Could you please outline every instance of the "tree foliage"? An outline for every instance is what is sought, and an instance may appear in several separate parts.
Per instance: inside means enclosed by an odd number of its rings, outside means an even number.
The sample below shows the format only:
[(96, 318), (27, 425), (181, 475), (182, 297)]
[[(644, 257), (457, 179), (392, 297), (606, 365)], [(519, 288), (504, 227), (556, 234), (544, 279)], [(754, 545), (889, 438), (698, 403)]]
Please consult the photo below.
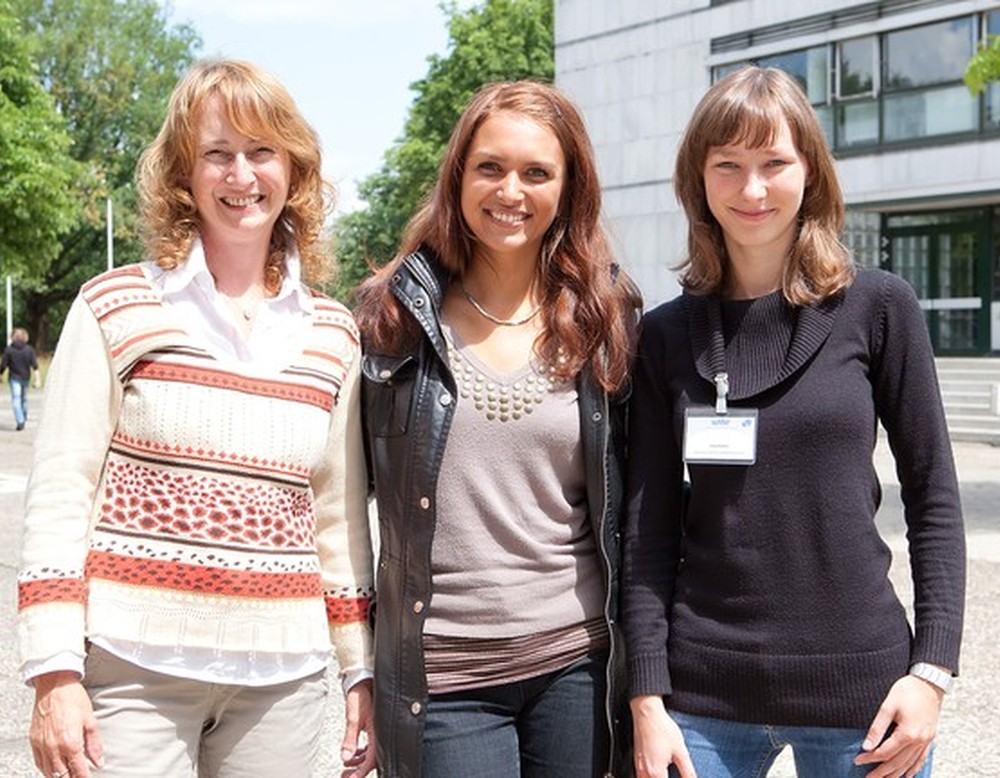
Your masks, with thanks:
[(53, 343), (65, 311), (82, 282), (104, 268), (106, 252), (105, 202), (110, 197), (114, 204), (115, 264), (138, 260), (142, 255), (135, 204), (134, 172), (140, 152), (154, 138), (165, 112), (166, 103), (174, 84), (193, 59), (201, 44), (194, 30), (186, 25), (170, 26), (165, 7), (155, 0), (10, 0), (22, 34), (43, 83), (64, 120), (72, 141), (68, 151), (80, 170), (69, 188), (78, 204), (74, 221), (62, 240), (58, 254), (42, 273), (25, 280), (22, 290), (28, 323), (34, 330), (33, 338), (42, 350)]
[(38, 78), (9, 3), (0, 1), (0, 273), (20, 278), (38, 275), (58, 255), (61, 237), (73, 223), (76, 207), (69, 190), (78, 170), (68, 152), (70, 140), (63, 121)]
[(988, 43), (980, 47), (968, 63), (964, 76), (964, 82), (972, 94), (976, 95), (984, 91), (989, 83), (1000, 80), (1000, 36), (990, 36)]
[(373, 264), (382, 264), (393, 256), (405, 224), (434, 182), (440, 157), (464, 105), (476, 90), (490, 82), (530, 78), (551, 82), (554, 73), (553, 0), (489, 0), (460, 13), (453, 1), (441, 6), (448, 19), (449, 41), (446, 55), (430, 55), (427, 75), (410, 86), (416, 95), (409, 111), (402, 136), (385, 154), (381, 169), (359, 184), (359, 198), (367, 203), (367, 208), (339, 217), (336, 227), (340, 274), (334, 294), (345, 299)]

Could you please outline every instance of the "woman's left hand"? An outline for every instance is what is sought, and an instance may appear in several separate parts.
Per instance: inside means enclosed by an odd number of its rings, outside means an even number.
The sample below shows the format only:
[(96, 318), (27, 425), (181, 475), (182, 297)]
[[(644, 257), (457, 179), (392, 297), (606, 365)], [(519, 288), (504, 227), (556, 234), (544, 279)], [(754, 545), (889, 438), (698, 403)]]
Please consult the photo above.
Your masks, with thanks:
[[(880, 707), (866, 735), (862, 754), (855, 759), (857, 765), (878, 764), (865, 778), (912, 778), (921, 770), (929, 755), (937, 730), (944, 693), (928, 682), (908, 674), (896, 681)], [(891, 734), (886, 738), (890, 725), (894, 725)]]
[[(375, 741), (372, 693), (373, 682), (369, 679), (360, 682), (351, 687), (346, 696), (345, 712), (346, 722), (345, 733), (341, 746), (340, 756), (345, 768), (341, 774), (341, 778), (364, 778), (375, 768)], [(365, 735), (364, 742), (359, 739), (362, 731)]]

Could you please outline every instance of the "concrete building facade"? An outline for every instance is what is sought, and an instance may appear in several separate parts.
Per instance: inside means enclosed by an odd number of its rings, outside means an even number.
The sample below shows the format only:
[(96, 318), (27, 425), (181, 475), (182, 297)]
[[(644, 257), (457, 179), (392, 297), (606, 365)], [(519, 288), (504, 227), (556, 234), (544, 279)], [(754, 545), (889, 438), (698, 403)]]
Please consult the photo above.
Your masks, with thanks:
[(1000, 31), (1000, 2), (983, 0), (883, 0), (875, 3), (846, 0), (556, 0), (556, 79), (583, 110), (598, 157), (604, 191), (606, 218), (623, 262), (641, 286), (650, 306), (678, 294), (675, 268), (685, 254), (686, 223), (673, 194), (672, 173), (676, 148), (695, 103), (715, 78), (745, 63), (781, 67), (797, 77), (816, 109), (836, 158), (848, 208), (847, 241), (860, 265), (883, 267), (908, 278), (921, 300), (938, 355), (1000, 355), (1000, 85), (991, 85), (983, 95), (972, 95), (961, 80), (967, 63), (979, 44)]

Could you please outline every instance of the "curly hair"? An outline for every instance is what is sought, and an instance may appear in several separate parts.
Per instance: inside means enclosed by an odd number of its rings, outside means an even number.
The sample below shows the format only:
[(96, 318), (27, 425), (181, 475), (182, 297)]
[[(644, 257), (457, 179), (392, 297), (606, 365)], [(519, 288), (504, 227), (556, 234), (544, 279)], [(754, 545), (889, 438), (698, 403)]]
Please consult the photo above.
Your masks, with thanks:
[(782, 287), (785, 298), (793, 305), (809, 305), (835, 294), (852, 283), (855, 270), (849, 251), (840, 241), (845, 211), (835, 164), (814, 111), (794, 78), (779, 69), (749, 66), (733, 72), (713, 85), (697, 104), (678, 151), (673, 185), (688, 220), (688, 255), (680, 266), (684, 271), (681, 279), (682, 287), (699, 294), (720, 292), (727, 281), (728, 258), (722, 228), (710, 211), (706, 195), (704, 175), (706, 159), (712, 147), (739, 144), (758, 149), (772, 142), (783, 121), (787, 122), (794, 144), (809, 170), (797, 230), (785, 269)]
[(286, 254), (292, 244), (297, 248), (306, 280), (320, 281), (329, 274), (332, 259), (323, 250), (322, 233), (325, 219), (333, 204), (333, 187), (322, 178), (320, 142), (315, 131), (302, 116), (288, 91), (277, 79), (252, 63), (223, 59), (198, 61), (180, 80), (170, 98), (166, 118), (155, 140), (143, 153), (138, 163), (137, 179), (145, 245), (149, 257), (162, 267), (170, 270), (184, 262), (201, 228), (201, 218), (187, 182), (196, 160), (198, 126), (208, 99), (220, 97), (230, 122), (241, 134), (267, 140), (288, 152), (291, 168), (289, 195), (271, 236), (269, 254), (265, 266), (265, 286), (272, 294), (280, 287)]
[(582, 119), (572, 102), (555, 87), (532, 80), (488, 84), (472, 96), (456, 125), (444, 152), (435, 186), (408, 224), (396, 257), (359, 286), (356, 316), (366, 342), (381, 350), (399, 353), (411, 348), (419, 332), (392, 292), (391, 276), (410, 253), (425, 246), (435, 253), (452, 278), (463, 278), (473, 258), (475, 238), (461, 214), (462, 181), (470, 147), (478, 128), (492, 115), (502, 112), (523, 116), (552, 131), (558, 140), (566, 162), (566, 177), (556, 217), (543, 238), (537, 273), (542, 305), (543, 327), (535, 349), (561, 379), (571, 379), (588, 365), (596, 381), (608, 392), (625, 386), (634, 349), (636, 312), (640, 303), (637, 287), (616, 268), (601, 220), (601, 194), (592, 147)]

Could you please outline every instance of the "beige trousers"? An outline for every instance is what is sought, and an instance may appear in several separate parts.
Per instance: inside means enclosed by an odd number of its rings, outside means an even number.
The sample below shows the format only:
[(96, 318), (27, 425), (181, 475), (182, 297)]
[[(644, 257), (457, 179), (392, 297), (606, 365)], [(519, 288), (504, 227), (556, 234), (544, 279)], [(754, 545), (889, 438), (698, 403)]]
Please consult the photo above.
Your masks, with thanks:
[(325, 672), (281, 685), (261, 687), (211, 684), (147, 671), (91, 644), (88, 654), (84, 684), (92, 700), (106, 757), (105, 767), (93, 774), (103, 778), (303, 778), (312, 777), (327, 700), (328, 687)]

